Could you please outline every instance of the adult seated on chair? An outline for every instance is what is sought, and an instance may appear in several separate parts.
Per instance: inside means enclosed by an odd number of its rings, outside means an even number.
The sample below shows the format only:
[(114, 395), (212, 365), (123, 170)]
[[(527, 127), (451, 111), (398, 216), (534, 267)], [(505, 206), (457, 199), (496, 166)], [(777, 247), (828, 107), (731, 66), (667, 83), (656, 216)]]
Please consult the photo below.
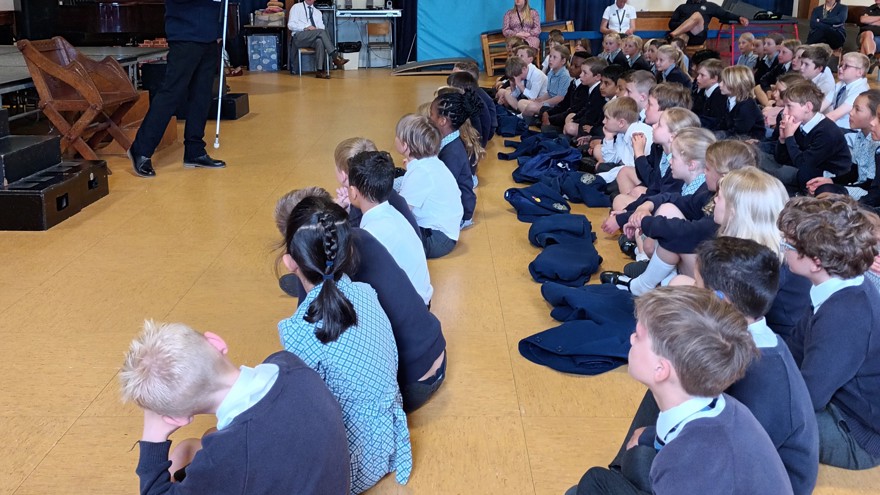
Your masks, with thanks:
[(534, 48), (538, 50), (540, 42), (538, 37), (541, 32), (540, 18), (537, 11), (531, 8), (529, 4), (529, 0), (514, 0), (514, 7), (506, 12), (503, 18), (502, 34), (506, 37), (515, 37), (520, 38)]
[(687, 41), (688, 46), (696, 46), (703, 45), (707, 39), (708, 27), (713, 17), (725, 22), (738, 22), (746, 27), (749, 22), (747, 18), (739, 16), (724, 9), (717, 4), (706, 0), (687, 0), (684, 4), (680, 5), (674, 10), (669, 22), (670, 34), (666, 37), (670, 39), (681, 37)]
[(859, 27), (860, 31), (858, 41), (860, 52), (868, 57), (872, 61), (870, 73), (876, 63), (875, 58), (878, 44), (877, 41), (880, 36), (880, 0), (875, 0), (874, 4), (867, 7), (864, 13), (860, 18)]
[[(326, 53), (329, 53), (334, 63), (341, 70), (348, 61), (340, 55), (326, 31), (321, 12), (314, 7), (315, 0), (303, 0), (302, 2), (294, 4), (290, 11), (288, 26), (292, 34), (291, 44), (293, 49), (302, 48), (315, 48), (316, 77), (330, 79), (329, 72), (324, 69)], [(303, 68), (299, 67), (300, 73)]]
[(825, 0), (823, 4), (813, 9), (810, 18), (810, 29), (807, 40), (807, 44), (826, 43), (835, 51), (839, 50), (845, 42), (846, 38), (845, 24), (848, 13), (848, 8), (837, 0)]

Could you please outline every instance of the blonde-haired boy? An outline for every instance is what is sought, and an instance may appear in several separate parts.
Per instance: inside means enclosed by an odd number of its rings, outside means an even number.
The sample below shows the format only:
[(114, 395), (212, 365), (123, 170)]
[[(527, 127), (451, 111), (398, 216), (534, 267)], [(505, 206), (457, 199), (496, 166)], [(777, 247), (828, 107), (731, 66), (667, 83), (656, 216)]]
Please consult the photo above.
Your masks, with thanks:
[[(144, 410), (144, 425), (137, 470), (143, 494), (180, 493), (243, 494), (248, 493), (330, 493), (342, 495), (350, 493), (348, 445), (340, 407), (320, 377), (299, 358), (287, 352), (273, 354), (257, 367), (236, 366), (227, 358), (228, 346), (218, 335), (208, 332), (202, 334), (181, 323), (161, 324), (147, 321), (141, 334), (131, 343), (120, 374), (123, 401), (135, 403)], [(184, 440), (171, 456), (169, 436), (179, 428), (190, 423), (196, 413), (217, 415), (217, 430), (199, 439)]]
[[(634, 133), (643, 133), (647, 139), (646, 147), (651, 148), (653, 131), (651, 127), (639, 121), (639, 107), (635, 100), (629, 97), (618, 97), (606, 103), (603, 110), (605, 117), (603, 123), (604, 138), (595, 157), (599, 162), (612, 163), (627, 166), (634, 166), (635, 161), (633, 153), (632, 137)], [(607, 182), (616, 179), (616, 173), (611, 177), (603, 177)]]
[(850, 129), (849, 114), (857, 97), (861, 94), (870, 89), (866, 76), (870, 63), (869, 57), (857, 52), (849, 52), (842, 56), (838, 69), (838, 80), (832, 93), (826, 96), (823, 106), (825, 115), (843, 129)]

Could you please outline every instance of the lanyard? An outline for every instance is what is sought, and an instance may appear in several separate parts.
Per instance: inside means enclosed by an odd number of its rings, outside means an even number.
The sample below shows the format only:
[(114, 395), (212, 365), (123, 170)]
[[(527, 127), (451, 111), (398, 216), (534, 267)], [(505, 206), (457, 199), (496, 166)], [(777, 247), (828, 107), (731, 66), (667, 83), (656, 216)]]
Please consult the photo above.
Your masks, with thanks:
[[(618, 30), (621, 30), (623, 27), (623, 20), (626, 19), (626, 13), (625, 9), (620, 9), (615, 12), (615, 15), (618, 21)], [(621, 13), (623, 13), (622, 17)]]

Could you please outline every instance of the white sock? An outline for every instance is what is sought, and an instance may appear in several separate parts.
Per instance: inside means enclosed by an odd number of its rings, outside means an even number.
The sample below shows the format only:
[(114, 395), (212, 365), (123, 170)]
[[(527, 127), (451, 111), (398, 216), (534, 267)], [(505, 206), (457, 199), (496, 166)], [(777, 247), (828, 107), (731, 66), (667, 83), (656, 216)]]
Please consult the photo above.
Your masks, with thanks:
[(637, 296), (643, 295), (654, 288), (670, 274), (675, 270), (675, 265), (671, 265), (663, 261), (660, 256), (655, 254), (650, 260), (644, 273), (630, 282), (630, 292)]
[(638, 261), (648, 261), (650, 258), (643, 252), (637, 247), (635, 250), (635, 256), (636, 254), (635, 260)]

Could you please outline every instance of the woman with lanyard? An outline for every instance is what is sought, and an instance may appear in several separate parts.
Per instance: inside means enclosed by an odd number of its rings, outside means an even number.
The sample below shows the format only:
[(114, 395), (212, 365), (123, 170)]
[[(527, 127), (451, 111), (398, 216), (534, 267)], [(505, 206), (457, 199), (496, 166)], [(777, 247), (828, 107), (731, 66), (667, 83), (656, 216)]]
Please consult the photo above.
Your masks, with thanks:
[(600, 26), (600, 31), (603, 35), (613, 33), (617, 33), (623, 36), (632, 35), (636, 29), (636, 13), (635, 8), (627, 4), (627, 0), (616, 0), (614, 4), (608, 6), (605, 10), (603, 14)]
[(846, 39), (846, 34), (844, 26), (847, 19), (848, 12), (848, 8), (837, 0), (826, 0), (813, 9), (810, 18), (810, 29), (807, 40), (807, 44), (824, 43), (829, 45), (831, 49), (837, 51), (842, 47)]
[(517, 37), (522, 39), (534, 48), (539, 49), (539, 36), (541, 32), (540, 21), (538, 12), (529, 6), (529, 0), (514, 0), (514, 7), (506, 12), (503, 18), (502, 34), (506, 37)]

